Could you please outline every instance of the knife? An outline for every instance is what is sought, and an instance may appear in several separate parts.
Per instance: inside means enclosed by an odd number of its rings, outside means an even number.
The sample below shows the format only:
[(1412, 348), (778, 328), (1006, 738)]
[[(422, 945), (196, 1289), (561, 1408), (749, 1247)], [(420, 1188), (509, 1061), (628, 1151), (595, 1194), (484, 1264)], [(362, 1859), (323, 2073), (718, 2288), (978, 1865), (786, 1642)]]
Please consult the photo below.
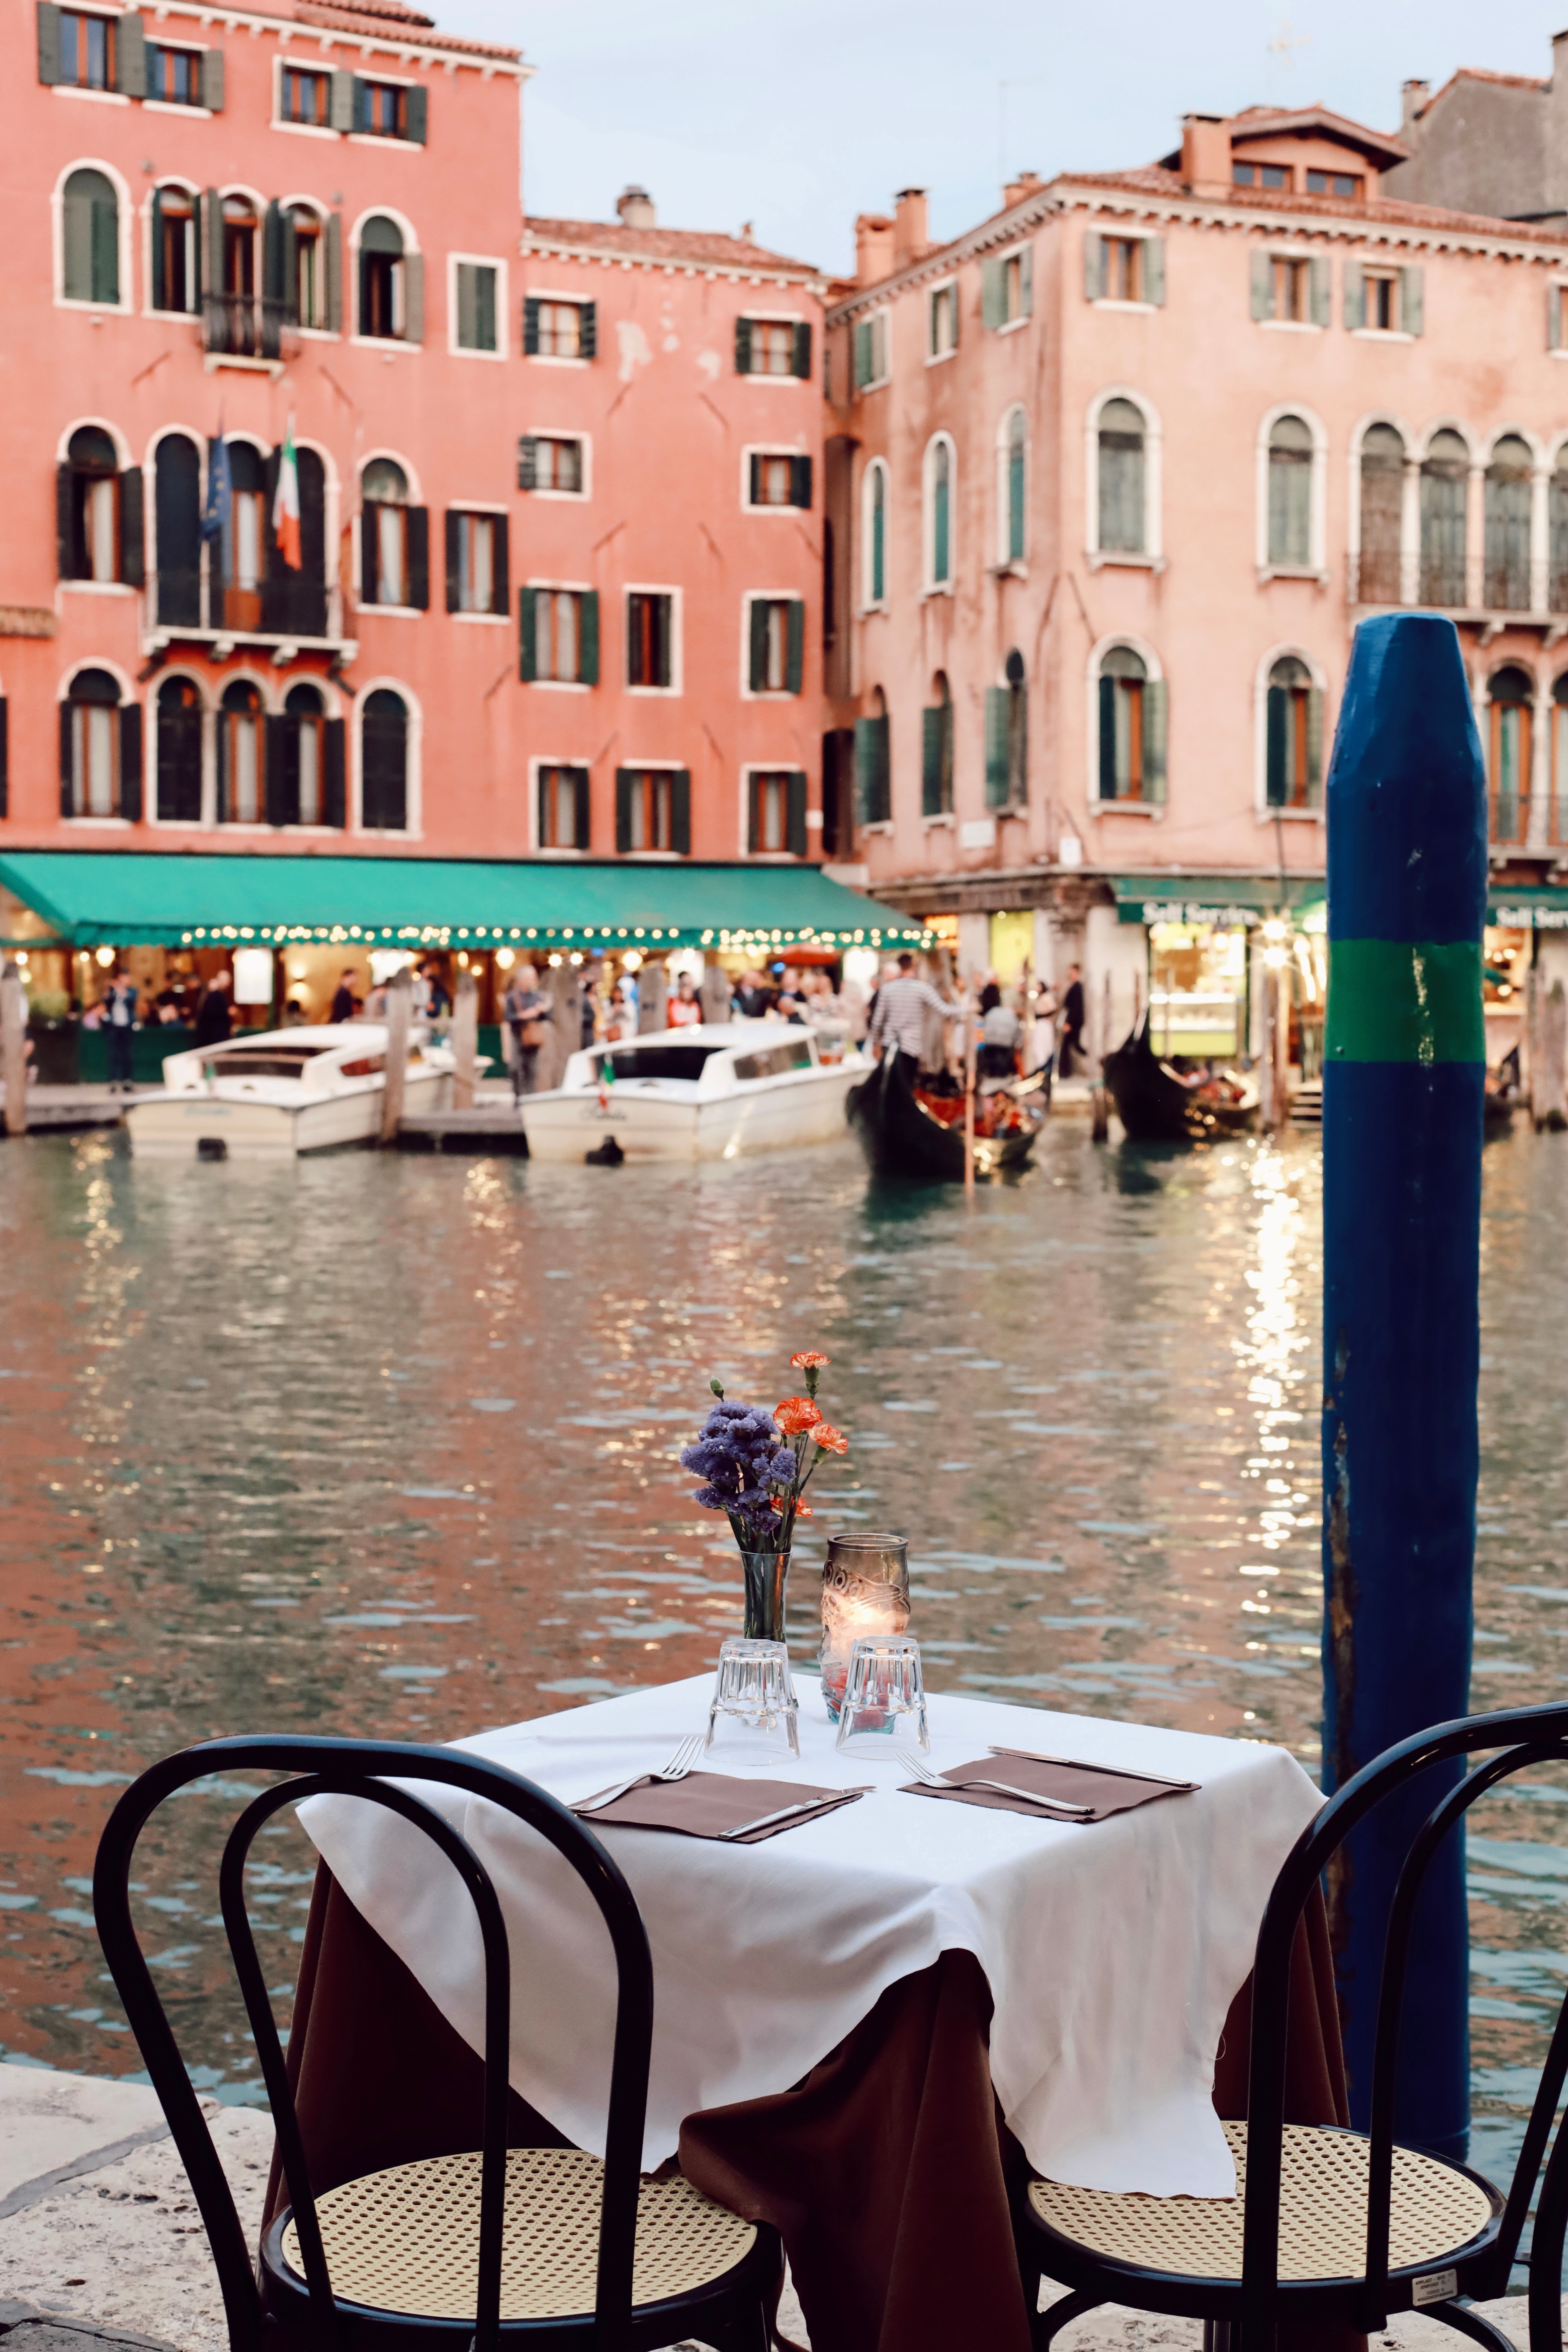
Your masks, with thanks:
[(1202, 1785), (1194, 1782), (1176, 1780), (1162, 1776), (1109, 1764), (1092, 1764), (1044, 1753), (992, 1744), (987, 1751), (992, 1754), (1047, 1762), (1067, 1768), (1101, 1773), (1153, 1783), (1175, 1792), (1197, 1791)]
[(793, 1804), (756, 1820), (741, 1823), (720, 1833), (723, 1839), (735, 1839), (804, 1813), (835, 1810), (839, 1803), (872, 1791), (868, 1785), (861, 1788), (847, 1789)]

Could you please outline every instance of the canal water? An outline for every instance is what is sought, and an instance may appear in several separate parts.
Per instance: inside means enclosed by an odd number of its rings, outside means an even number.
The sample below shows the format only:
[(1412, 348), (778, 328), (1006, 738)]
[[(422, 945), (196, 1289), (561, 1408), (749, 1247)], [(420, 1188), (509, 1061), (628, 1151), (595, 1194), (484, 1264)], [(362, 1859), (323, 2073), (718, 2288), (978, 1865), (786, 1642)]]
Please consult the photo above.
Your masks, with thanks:
[[(139, 2063), (91, 1930), (90, 1869), (97, 1832), (118, 1789), (152, 1759), (205, 1735), (286, 1727), (435, 1740), (707, 1668), (740, 1612), (728, 1530), (695, 1507), (675, 1457), (705, 1412), (709, 1377), (768, 1405), (792, 1390), (791, 1351), (826, 1350), (823, 1403), (852, 1444), (826, 1468), (790, 1596), (797, 1656), (811, 1654), (811, 1564), (832, 1527), (893, 1526), (910, 1534), (916, 1621), (932, 1687), (1279, 1741), (1318, 1767), (1320, 1151), (1310, 1135), (1187, 1152), (1091, 1144), (1084, 1122), (1057, 1119), (1023, 1181), (979, 1193), (879, 1194), (847, 1147), (720, 1167), (613, 1171), (347, 1153), (279, 1170), (132, 1165), (118, 1137), (37, 1138), (0, 1150), (0, 2046), (52, 2066), (130, 2074)], [(1568, 1687), (1568, 1140), (1520, 1130), (1486, 1150), (1476, 1706), (1551, 1699)], [(1568, 1771), (1471, 1817), (1473, 2153), (1489, 2165), (1514, 2147), (1568, 1964)], [(254, 2053), (224, 1975), (213, 1873), (235, 1786), (190, 1793), (167, 1810), (140, 1873), (146, 1935), (197, 2082), (228, 2099), (260, 2099)], [(277, 1823), (259, 1843), (252, 1905), (284, 2015), (310, 1892), (310, 1853), (297, 1828)]]

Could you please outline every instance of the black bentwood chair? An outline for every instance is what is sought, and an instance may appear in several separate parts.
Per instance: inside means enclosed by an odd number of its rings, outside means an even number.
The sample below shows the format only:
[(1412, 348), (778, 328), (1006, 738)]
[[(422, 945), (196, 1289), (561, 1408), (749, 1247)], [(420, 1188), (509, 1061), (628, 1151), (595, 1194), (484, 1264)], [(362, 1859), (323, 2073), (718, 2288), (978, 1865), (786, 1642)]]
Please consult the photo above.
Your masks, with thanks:
[[(720, 2352), (766, 2352), (783, 2260), (778, 2236), (711, 2202), (682, 2179), (639, 2179), (654, 2007), (651, 1960), (645, 1929), (631, 1891), (603, 1843), (554, 1798), (500, 1766), (445, 1748), (281, 1735), (220, 1739), (194, 1747), (150, 1769), (119, 1799), (100, 1843), (94, 1874), (94, 1913), (103, 1949), (195, 2196), (220, 2277), (232, 2352), (303, 2342), (318, 2352), (642, 2352), (693, 2335)], [(423, 1829), (458, 1870), (479, 1915), (485, 1953), (483, 2111), (479, 2152), (403, 2164), (313, 2195), (283, 2057), (244, 1902), (244, 1872), (251, 1842), (272, 1814), (321, 1793), (343, 1793), (380, 1804)], [(137, 1838), (161, 1801), (203, 1777), (249, 1770), (299, 1775), (256, 1796), (231, 1829), (218, 1875), (222, 1916), (271, 2106), (289, 2202), (265, 2232), (258, 2266), (246, 2245), (232, 2198), (132, 1923), (129, 1885)], [(595, 1901), (616, 1952), (617, 1996), (605, 2161), (574, 2149), (507, 2149), (510, 1954), (500, 1904), (485, 1865), (436, 1810), (388, 1777), (458, 1788), (522, 1821), (563, 1854)]]
[[(1233, 2201), (1099, 2193), (1033, 2178), (1015, 2199), (1015, 2227), (1031, 2313), (1044, 2275), (1070, 2292), (1033, 2320), (1037, 2352), (1068, 2323), (1107, 2302), (1204, 2320), (1206, 2352), (1228, 2352), (1238, 2329), (1241, 2352), (1272, 2352), (1279, 2326), (1294, 2320), (1380, 2331), (1390, 2315), (1417, 2307), (1496, 2352), (1514, 2352), (1508, 2337), (1462, 2302), (1503, 2296), (1568, 2070), (1568, 2000), (1560, 2011), (1511, 2186), (1506, 2196), (1470, 2168), (1393, 2142), (1393, 2116), (1401, 2007), (1416, 1900), (1434, 1853), (1473, 1802), (1529, 1765), (1568, 1761), (1568, 1706), (1536, 1706), (1453, 1721), (1396, 1745), (1363, 1769), (1325, 1804), (1280, 1869), (1258, 1937), (1253, 1990), (1247, 2123), (1224, 2126), (1236, 2161), (1239, 2191)], [(1287, 2007), (1292, 1942), (1309, 1895), (1348, 1832), (1377, 1805), (1432, 1767), (1480, 1750), (1499, 1750), (1444, 1795), (1410, 1843), (1389, 1912), (1375, 2031), (1370, 2134), (1284, 2123)], [(1562, 2352), (1561, 2279), (1568, 2207), (1568, 2134), (1559, 2130), (1546, 2170), (1533, 2237), (1529, 2302), (1531, 2352)]]

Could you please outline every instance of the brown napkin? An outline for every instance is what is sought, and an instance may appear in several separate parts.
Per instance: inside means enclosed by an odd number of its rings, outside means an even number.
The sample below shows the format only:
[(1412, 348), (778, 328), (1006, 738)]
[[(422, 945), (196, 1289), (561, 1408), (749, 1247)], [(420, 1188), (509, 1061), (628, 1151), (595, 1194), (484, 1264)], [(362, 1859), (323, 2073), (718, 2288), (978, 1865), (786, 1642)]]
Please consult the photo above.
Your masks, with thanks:
[[(998, 1754), (952, 1768), (944, 1777), (952, 1784), (948, 1791), (920, 1782), (905, 1784), (902, 1792), (944, 1800), (950, 1796), (963, 1803), (1018, 1812), (1036, 1819), (1058, 1821), (1070, 1825), (1085, 1825), (1165, 1796), (1190, 1792), (1197, 1784), (1153, 1780), (1148, 1777), (1121, 1774), (1109, 1768)], [(966, 1789), (964, 1782), (983, 1779), (996, 1780), (1064, 1801), (1092, 1807), (1089, 1815), (1058, 1814), (991, 1789)]]
[[(865, 1793), (859, 1789), (822, 1788), (792, 1781), (751, 1780), (699, 1771), (669, 1783), (644, 1781), (610, 1803), (578, 1816), (587, 1824), (663, 1830), (738, 1844), (756, 1843), (818, 1818)], [(820, 1801), (807, 1811), (727, 1839), (725, 1832), (812, 1799)]]

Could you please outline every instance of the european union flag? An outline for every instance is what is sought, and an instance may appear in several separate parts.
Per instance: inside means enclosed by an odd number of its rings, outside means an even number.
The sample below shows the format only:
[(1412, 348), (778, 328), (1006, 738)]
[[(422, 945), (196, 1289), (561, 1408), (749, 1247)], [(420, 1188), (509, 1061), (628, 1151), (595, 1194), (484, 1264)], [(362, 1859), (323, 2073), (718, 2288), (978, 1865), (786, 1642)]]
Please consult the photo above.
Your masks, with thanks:
[(229, 528), (232, 506), (232, 479), (226, 441), (221, 433), (209, 446), (207, 496), (202, 520), (202, 537), (210, 541), (220, 541)]

